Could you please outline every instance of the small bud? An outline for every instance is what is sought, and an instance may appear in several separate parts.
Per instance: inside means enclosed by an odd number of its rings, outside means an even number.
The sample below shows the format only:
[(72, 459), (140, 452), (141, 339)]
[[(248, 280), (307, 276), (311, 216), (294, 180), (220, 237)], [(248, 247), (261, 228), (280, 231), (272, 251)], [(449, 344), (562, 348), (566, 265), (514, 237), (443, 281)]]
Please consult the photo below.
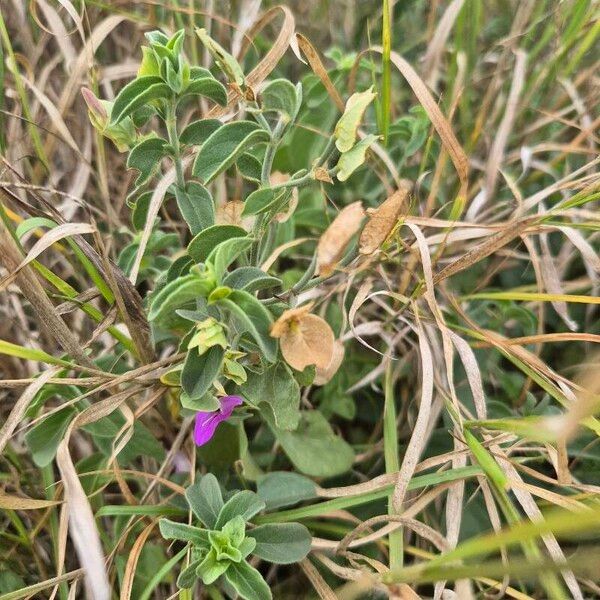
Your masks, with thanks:
[(196, 331), (188, 343), (188, 349), (197, 348), (200, 355), (204, 354), (211, 346), (220, 345), (223, 349), (227, 348), (227, 340), (225, 335), (223, 326), (213, 318), (210, 317), (196, 324)]
[(104, 129), (108, 123), (109, 119), (109, 114), (103, 102), (98, 98), (95, 95), (89, 88), (83, 87), (81, 89), (81, 93), (87, 105), (89, 113), (89, 117), (94, 127), (100, 131)]

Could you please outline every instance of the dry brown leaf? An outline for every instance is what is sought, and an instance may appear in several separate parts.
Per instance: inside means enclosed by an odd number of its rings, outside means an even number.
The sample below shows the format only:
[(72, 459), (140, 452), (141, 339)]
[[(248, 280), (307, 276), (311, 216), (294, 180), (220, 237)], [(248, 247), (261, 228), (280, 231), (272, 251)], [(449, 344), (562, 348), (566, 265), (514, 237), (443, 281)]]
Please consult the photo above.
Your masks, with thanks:
[(344, 207), (320, 238), (317, 249), (317, 274), (321, 276), (329, 276), (334, 270), (337, 263), (342, 256), (349, 242), (359, 229), (365, 214), (361, 200)]
[(324, 385), (330, 381), (339, 369), (343, 360), (345, 351), (343, 343), (339, 340), (334, 340), (333, 353), (330, 361), (326, 368), (324, 369), (317, 367), (314, 382), (315, 385)]
[(333, 183), (333, 180), (326, 169), (323, 167), (317, 167), (314, 171), (314, 177), (316, 180), (328, 183)]
[(280, 346), (282, 354), (287, 363), (298, 371), (303, 371), (308, 365), (314, 365), (318, 368), (325, 370), (331, 362), (334, 354), (334, 334), (327, 322), (320, 317), (309, 312), (313, 305), (309, 304), (304, 306), (287, 310), (276, 321), (271, 328), (271, 336), (280, 339)]
[(4, 492), (0, 492), (0, 508), (4, 510), (16, 510), (20, 511), (25, 510), (38, 510), (54, 506), (60, 504), (60, 501), (44, 500), (27, 498), (5, 494)]
[(405, 206), (405, 202), (409, 193), (409, 188), (405, 187), (396, 191), (383, 202), (380, 206), (375, 209), (368, 209), (369, 220), (364, 227), (359, 240), (359, 250), (361, 254), (368, 255), (372, 254), (378, 250), (390, 234), (397, 223), (400, 214)]
[(249, 231), (252, 229), (255, 219), (254, 217), (246, 217), (242, 218), (242, 213), (244, 206), (244, 202), (239, 200), (231, 200), (216, 208), (215, 223), (218, 225), (233, 225), (241, 227)]
[(307, 59), (310, 66), (313, 71), (322, 82), (328, 93), (333, 100), (340, 112), (344, 112), (345, 103), (330, 78), (327, 70), (320, 59), (318, 52), (308, 39), (301, 34), (296, 33), (296, 39), (298, 47)]

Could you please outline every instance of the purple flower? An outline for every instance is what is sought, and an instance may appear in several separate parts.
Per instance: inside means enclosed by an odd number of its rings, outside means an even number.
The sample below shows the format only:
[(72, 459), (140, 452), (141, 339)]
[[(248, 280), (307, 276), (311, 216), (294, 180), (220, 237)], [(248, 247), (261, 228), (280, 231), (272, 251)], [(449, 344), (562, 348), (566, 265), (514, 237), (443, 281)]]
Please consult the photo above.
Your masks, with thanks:
[(235, 407), (243, 403), (243, 399), (238, 396), (232, 395), (219, 398), (220, 407), (218, 410), (209, 412), (198, 412), (196, 415), (194, 433), (194, 440), (197, 446), (201, 446), (207, 443), (213, 436), (219, 424), (230, 417)]

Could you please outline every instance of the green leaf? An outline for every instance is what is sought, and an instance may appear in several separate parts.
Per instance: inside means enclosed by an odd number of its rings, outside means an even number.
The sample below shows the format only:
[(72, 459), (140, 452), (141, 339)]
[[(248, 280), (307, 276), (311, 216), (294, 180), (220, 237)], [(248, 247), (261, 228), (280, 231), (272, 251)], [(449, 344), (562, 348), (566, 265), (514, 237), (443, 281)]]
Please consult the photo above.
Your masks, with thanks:
[(183, 92), (182, 97), (185, 97), (191, 95), (200, 95), (209, 98), (221, 106), (225, 106), (227, 103), (227, 91), (223, 85), (211, 75), (210, 77), (201, 77), (192, 79)]
[(165, 155), (165, 148), (168, 144), (167, 141), (159, 137), (150, 137), (137, 144), (130, 152), (127, 162), (127, 167), (137, 169), (140, 173), (135, 183), (138, 187), (150, 178), (156, 168), (158, 167), (161, 160)]
[(280, 471), (282, 472), (271, 472), (259, 478), (257, 484), (257, 493), (264, 501), (268, 510), (275, 509), (296, 504), (301, 501), (315, 498), (317, 496), (316, 487), (313, 481), (299, 474), (292, 472)]
[(163, 538), (168, 539), (173, 539), (186, 542), (190, 542), (196, 546), (204, 547), (208, 547), (209, 541), (207, 530), (196, 527), (186, 524), (175, 522), (164, 518), (159, 521), (159, 529)]
[(142, 106), (153, 100), (171, 98), (172, 92), (168, 85), (159, 77), (153, 76), (143, 76), (135, 79), (125, 86), (118, 94), (113, 105), (111, 115), (111, 122), (113, 125), (117, 124), (123, 119)]
[(275, 436), (294, 465), (301, 472), (312, 477), (332, 477), (348, 471), (352, 466), (354, 455), (352, 448), (341, 438), (335, 435), (328, 422), (319, 411), (315, 410), (303, 413), (299, 427), (294, 431), (287, 431), (271, 425)]
[(264, 213), (275, 207), (278, 203), (283, 201), (287, 196), (291, 196), (291, 188), (261, 188), (251, 193), (246, 199), (242, 213), (242, 216), (246, 216), (260, 214)]
[(181, 375), (181, 382), (183, 390), (187, 393), (190, 398), (200, 398), (206, 394), (217, 377), (220, 371), (224, 356), (225, 351), (219, 346), (213, 346), (204, 353), (201, 356), (196, 349), (190, 350), (186, 357)]
[(25, 438), (26, 443), (32, 455), (33, 460), (38, 467), (44, 467), (50, 464), (54, 458), (58, 447), (70, 422), (77, 413), (74, 408), (68, 407), (45, 418), (35, 425), (26, 433)]
[(220, 70), (227, 76), (230, 81), (235, 83), (239, 86), (243, 86), (245, 77), (242, 69), (236, 59), (214, 40), (209, 36), (204, 28), (197, 28), (196, 33), (215, 61)]
[(217, 397), (209, 393), (207, 393), (199, 397), (190, 397), (185, 391), (181, 391), (180, 398), (181, 405), (185, 408), (190, 410), (206, 412), (212, 412), (218, 410), (221, 406)]
[(187, 488), (185, 494), (188, 503), (191, 509), (201, 522), (207, 527), (212, 529), (217, 521), (220, 512), (224, 504), (219, 484), (216, 477), (210, 473), (205, 475), (197, 482)]
[(376, 141), (378, 136), (370, 134), (355, 145), (348, 151), (343, 153), (340, 157), (337, 164), (338, 170), (337, 175), (338, 181), (346, 181), (352, 174), (352, 173), (364, 163), (367, 149)]
[(239, 267), (227, 275), (223, 280), (222, 284), (233, 289), (242, 289), (250, 293), (282, 285), (281, 280), (275, 277), (270, 276), (257, 267), (248, 266), (246, 267)]
[(267, 142), (270, 138), (269, 133), (253, 121), (234, 121), (224, 125), (211, 134), (201, 147), (194, 162), (192, 174), (206, 184), (210, 183), (217, 175), (225, 170), (234, 163), (237, 157), (244, 151), (260, 142)]
[(192, 234), (195, 235), (201, 231), (214, 225), (215, 216), (213, 200), (208, 190), (203, 186), (196, 182), (189, 182), (185, 191), (178, 187), (176, 187), (175, 191), (178, 207)]
[(140, 195), (135, 202), (133, 209), (131, 218), (134, 228), (138, 231), (143, 230), (147, 219), (148, 210), (153, 193), (152, 191), (147, 191)]
[(238, 492), (227, 501), (221, 510), (216, 524), (214, 529), (220, 529), (234, 517), (241, 516), (246, 522), (265, 508), (265, 504), (256, 493), (248, 490), (243, 490)]
[(3, 354), (29, 360), (70, 367), (71, 365), (69, 362), (53, 356), (41, 350), (33, 348), (29, 348), (0, 339), (0, 354)]
[(217, 559), (215, 550), (211, 549), (197, 568), (196, 572), (198, 576), (200, 576), (205, 585), (209, 585), (215, 582), (222, 574), (226, 572), (229, 567), (232, 563), (228, 559), (220, 560)]
[(270, 600), (272, 597), (269, 587), (259, 572), (245, 561), (238, 563), (231, 563), (225, 574), (226, 579), (242, 598), (246, 600)]
[(248, 237), (234, 237), (218, 244), (210, 253), (206, 260), (206, 262), (211, 264), (217, 281), (220, 281), (229, 266), (246, 250), (253, 244), (254, 240)]
[(196, 573), (197, 569), (202, 561), (196, 560), (189, 564), (186, 568), (181, 571), (177, 579), (177, 586), (181, 589), (191, 589), (195, 584), (198, 577)]
[(179, 136), (180, 143), (188, 145), (202, 145), (210, 136), (213, 133), (222, 126), (222, 122), (217, 119), (201, 119), (191, 123), (183, 129)]
[(300, 419), (300, 388), (289, 367), (284, 362), (278, 362), (277, 364), (268, 368), (262, 373), (249, 372), (246, 383), (240, 389), (240, 393), (251, 403), (260, 408), (264, 408), (264, 403), (268, 406), (277, 427), (287, 430), (292, 430), (296, 428)]
[(266, 112), (278, 112), (287, 116), (289, 120), (294, 120), (300, 107), (301, 101), (301, 84), (296, 87), (289, 81), (285, 79), (276, 79), (266, 85), (260, 94), (261, 104), (262, 110)]
[(159, 76), (159, 67), (158, 62), (154, 53), (150, 48), (146, 46), (141, 47), (143, 57), (139, 69), (138, 67), (137, 77), (152, 76)]
[(236, 162), (237, 167), (241, 175), (246, 179), (261, 184), (262, 166), (262, 162), (250, 153), (243, 153), (238, 158)]
[(277, 343), (275, 339), (270, 336), (270, 328), (273, 321), (270, 313), (257, 298), (242, 290), (233, 290), (229, 297), (220, 301), (218, 305), (228, 310), (235, 319), (238, 325), (252, 336), (262, 352), (266, 360), (272, 363), (276, 361), (277, 357)]
[(212, 250), (220, 243), (232, 238), (243, 238), (247, 236), (247, 231), (240, 227), (232, 225), (214, 225), (203, 230), (194, 237), (190, 242), (187, 249), (189, 254), (195, 262), (205, 262)]
[(299, 523), (282, 523), (280, 524), (268, 524), (259, 526), (248, 532), (248, 536), (254, 538), (257, 542), (252, 554), (266, 561), (277, 564), (289, 564), (301, 561), (307, 556), (311, 547), (311, 536), (307, 528)]
[(348, 100), (343, 114), (336, 125), (334, 132), (334, 136), (336, 140), (336, 146), (340, 152), (344, 153), (351, 149), (355, 143), (357, 134), (357, 130), (367, 107), (376, 96), (371, 87), (367, 90), (363, 92), (353, 94)]
[(164, 316), (174, 312), (178, 308), (183, 308), (186, 304), (200, 296), (206, 296), (210, 291), (210, 286), (195, 273), (191, 273), (182, 277), (175, 279), (163, 287), (152, 299), (148, 316), (149, 321), (160, 321)]

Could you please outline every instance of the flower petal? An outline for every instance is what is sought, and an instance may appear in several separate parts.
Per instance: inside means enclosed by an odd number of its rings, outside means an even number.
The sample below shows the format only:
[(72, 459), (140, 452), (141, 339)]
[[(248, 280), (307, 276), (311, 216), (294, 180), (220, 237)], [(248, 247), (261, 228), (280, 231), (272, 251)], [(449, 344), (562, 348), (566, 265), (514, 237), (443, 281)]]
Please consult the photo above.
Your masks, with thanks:
[(239, 396), (233, 395), (225, 396), (218, 399), (221, 405), (220, 412), (226, 419), (230, 417), (235, 407), (240, 405), (243, 403), (243, 399)]
[(215, 433), (217, 428), (220, 423), (228, 419), (231, 415), (235, 407), (243, 403), (243, 399), (238, 396), (225, 396), (219, 399), (220, 405), (220, 409), (216, 411), (206, 412), (198, 412), (195, 419), (194, 438), (196, 445), (201, 446), (209, 442)]
[(194, 440), (197, 446), (201, 446), (207, 443), (213, 436), (219, 423), (227, 418), (220, 414), (220, 412), (217, 411), (213, 412), (198, 412), (196, 415), (194, 433)]

